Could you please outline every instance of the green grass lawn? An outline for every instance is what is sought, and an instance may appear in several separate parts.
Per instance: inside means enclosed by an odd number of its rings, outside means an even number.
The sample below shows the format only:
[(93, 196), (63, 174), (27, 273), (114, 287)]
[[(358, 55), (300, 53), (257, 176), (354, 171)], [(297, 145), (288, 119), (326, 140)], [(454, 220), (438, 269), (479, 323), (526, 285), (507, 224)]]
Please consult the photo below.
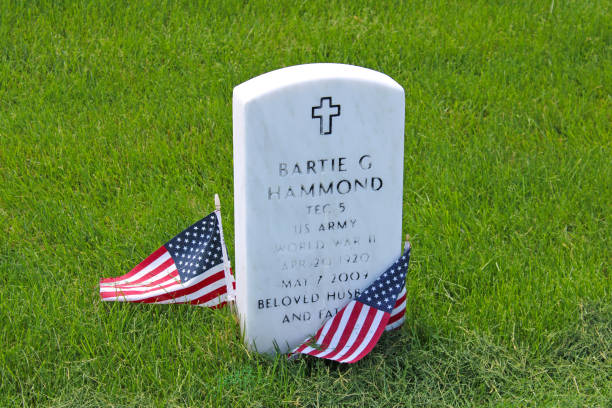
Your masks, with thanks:
[[(257, 2), (215, 1), (192, 4), (173, 2), (0, 2), (0, 336), (0, 406), (221, 406), (244, 407), (307, 406), (612, 406), (612, 299), (610, 225), (612, 210), (612, 5), (609, 1), (439, 2)], [(293, 362), (250, 355), (240, 341), (239, 329), (228, 310), (216, 311), (181, 305), (102, 304), (98, 298), (98, 279), (123, 274), (178, 231), (213, 210), (213, 193), (221, 194), (226, 238), (233, 255), (231, 94), (233, 87), (259, 74), (282, 67), (309, 62), (335, 62), (359, 65), (387, 73), (406, 90), (404, 228), (414, 239), (409, 273), (407, 322), (401, 330), (385, 335), (370, 355), (356, 365), (344, 365), (308, 358)]]

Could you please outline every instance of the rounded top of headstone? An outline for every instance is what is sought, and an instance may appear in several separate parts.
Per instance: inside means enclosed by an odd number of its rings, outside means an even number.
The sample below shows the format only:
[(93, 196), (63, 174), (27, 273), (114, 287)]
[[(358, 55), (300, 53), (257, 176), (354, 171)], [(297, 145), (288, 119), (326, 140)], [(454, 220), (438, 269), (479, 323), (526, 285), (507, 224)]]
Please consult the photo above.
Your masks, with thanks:
[(235, 87), (233, 97), (239, 99), (244, 103), (252, 99), (267, 93), (274, 92), (284, 88), (299, 84), (303, 84), (308, 82), (326, 80), (346, 80), (360, 82), (376, 83), (384, 87), (395, 89), (403, 93), (403, 88), (394, 80), (390, 77), (380, 72), (366, 68), (352, 65), (331, 63), (314, 63), (287, 67), (266, 73), (251, 79)]

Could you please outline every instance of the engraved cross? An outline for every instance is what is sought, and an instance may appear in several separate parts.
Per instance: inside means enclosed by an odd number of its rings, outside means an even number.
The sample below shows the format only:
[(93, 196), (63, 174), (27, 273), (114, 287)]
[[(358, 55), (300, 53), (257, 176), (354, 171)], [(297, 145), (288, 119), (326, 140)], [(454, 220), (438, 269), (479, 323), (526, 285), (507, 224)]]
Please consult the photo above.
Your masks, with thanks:
[(319, 106), (312, 106), (312, 118), (314, 119), (318, 118), (320, 121), (320, 134), (332, 134), (332, 118), (340, 115), (340, 105), (332, 105), (332, 97), (321, 97)]

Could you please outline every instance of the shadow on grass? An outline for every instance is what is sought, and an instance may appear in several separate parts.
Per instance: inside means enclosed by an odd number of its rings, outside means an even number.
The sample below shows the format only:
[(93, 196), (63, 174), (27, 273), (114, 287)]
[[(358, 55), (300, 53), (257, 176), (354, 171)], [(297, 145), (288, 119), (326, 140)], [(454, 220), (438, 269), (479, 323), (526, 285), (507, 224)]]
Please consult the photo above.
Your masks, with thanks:
[[(204, 324), (224, 333), (225, 349), (219, 347), (217, 356), (200, 343), (201, 339), (190, 334), (191, 342), (173, 354), (173, 358), (184, 359), (193, 356), (198, 362), (177, 364), (176, 379), (155, 383), (155, 376), (146, 373), (152, 370), (154, 361), (138, 365), (135, 373), (145, 373), (144, 377), (124, 378), (125, 384), (106, 384), (102, 381), (79, 381), (79, 385), (66, 383), (51, 399), (42, 398), (43, 405), (91, 407), (98, 406), (237, 406), (245, 407), (308, 406), (364, 406), (373, 407), (406, 406), (458, 406), (505, 405), (536, 406), (544, 403), (568, 406), (611, 406), (612, 365), (610, 361), (612, 346), (612, 305), (603, 303), (584, 303), (576, 311), (578, 318), (564, 330), (545, 334), (544, 347), (537, 350), (518, 344), (501, 342), (488, 335), (462, 328), (452, 336), (441, 336), (437, 328), (417, 322), (385, 334), (370, 355), (356, 364), (343, 364), (306, 357), (291, 362), (281, 355), (271, 358), (245, 352), (233, 320), (227, 313), (213, 314), (187, 308), (180, 313), (180, 321), (190, 317), (199, 325)], [(151, 310), (148, 315), (171, 323), (177, 318), (162, 310)], [(115, 328), (120, 333), (134, 335), (134, 331), (139, 331), (139, 324), (132, 321), (130, 325)], [(168, 340), (177, 347), (179, 338), (185, 341), (184, 333), (168, 333)], [(145, 381), (148, 375), (153, 383), (130, 387), (130, 381)], [(27, 401), (11, 400), (13, 404), (29, 405)], [(127, 313), (130, 321), (138, 318), (139, 314)], [(79, 374), (85, 375), (89, 371), (84, 367)]]
[(304, 362), (307, 387), (297, 389), (294, 401), (304, 401), (311, 393), (305, 390), (317, 389), (317, 402), (323, 406), (391, 406), (434, 405), (447, 406), (507, 403), (530, 404), (545, 402), (563, 402), (571, 405), (609, 406), (611, 402), (612, 366), (610, 355), (612, 351), (612, 304), (592, 303), (580, 306), (580, 317), (575, 324), (563, 331), (548, 334), (547, 350), (536, 350), (513, 344), (501, 344), (489, 336), (466, 330), (452, 337), (440, 337), (433, 328), (409, 327), (385, 335), (370, 355), (357, 365), (344, 365), (332, 362), (309, 359)]

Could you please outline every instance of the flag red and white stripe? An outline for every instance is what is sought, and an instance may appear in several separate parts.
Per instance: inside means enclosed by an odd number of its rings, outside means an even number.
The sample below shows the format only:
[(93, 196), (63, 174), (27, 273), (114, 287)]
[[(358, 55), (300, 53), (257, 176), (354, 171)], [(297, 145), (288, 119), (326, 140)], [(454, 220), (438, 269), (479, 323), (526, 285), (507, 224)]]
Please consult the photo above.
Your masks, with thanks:
[(209, 307), (220, 307), (225, 305), (227, 290), (224, 263), (213, 266), (204, 273), (182, 284), (175, 263), (166, 248), (162, 246), (127, 274), (116, 278), (109, 278), (100, 280), (100, 295), (103, 301), (116, 301), (144, 303), (187, 303)]
[(407, 245), (405, 253), (355, 300), (351, 301), (333, 317), (327, 321), (315, 334), (291, 352), (288, 356), (292, 357), (302, 354), (310, 355), (319, 358), (323, 358), (343, 363), (353, 363), (359, 361), (372, 350), (385, 330), (391, 330), (401, 326), (405, 319), (406, 301), (405, 280), (411, 246)]
[(344, 308), (322, 326), (314, 337), (294, 350), (291, 354), (306, 354), (317, 357), (345, 363), (354, 363), (368, 354), (377, 343), (386, 326), (389, 319), (389, 314), (375, 308), (353, 300)]
[(100, 283), (100, 296), (103, 301), (109, 301), (164, 304), (173, 303), (186, 303), (214, 308), (222, 307), (231, 297), (235, 289), (235, 284), (224, 243), (219, 210), (215, 211), (182, 232), (154, 252), (126, 274), (118, 277), (102, 279)]

